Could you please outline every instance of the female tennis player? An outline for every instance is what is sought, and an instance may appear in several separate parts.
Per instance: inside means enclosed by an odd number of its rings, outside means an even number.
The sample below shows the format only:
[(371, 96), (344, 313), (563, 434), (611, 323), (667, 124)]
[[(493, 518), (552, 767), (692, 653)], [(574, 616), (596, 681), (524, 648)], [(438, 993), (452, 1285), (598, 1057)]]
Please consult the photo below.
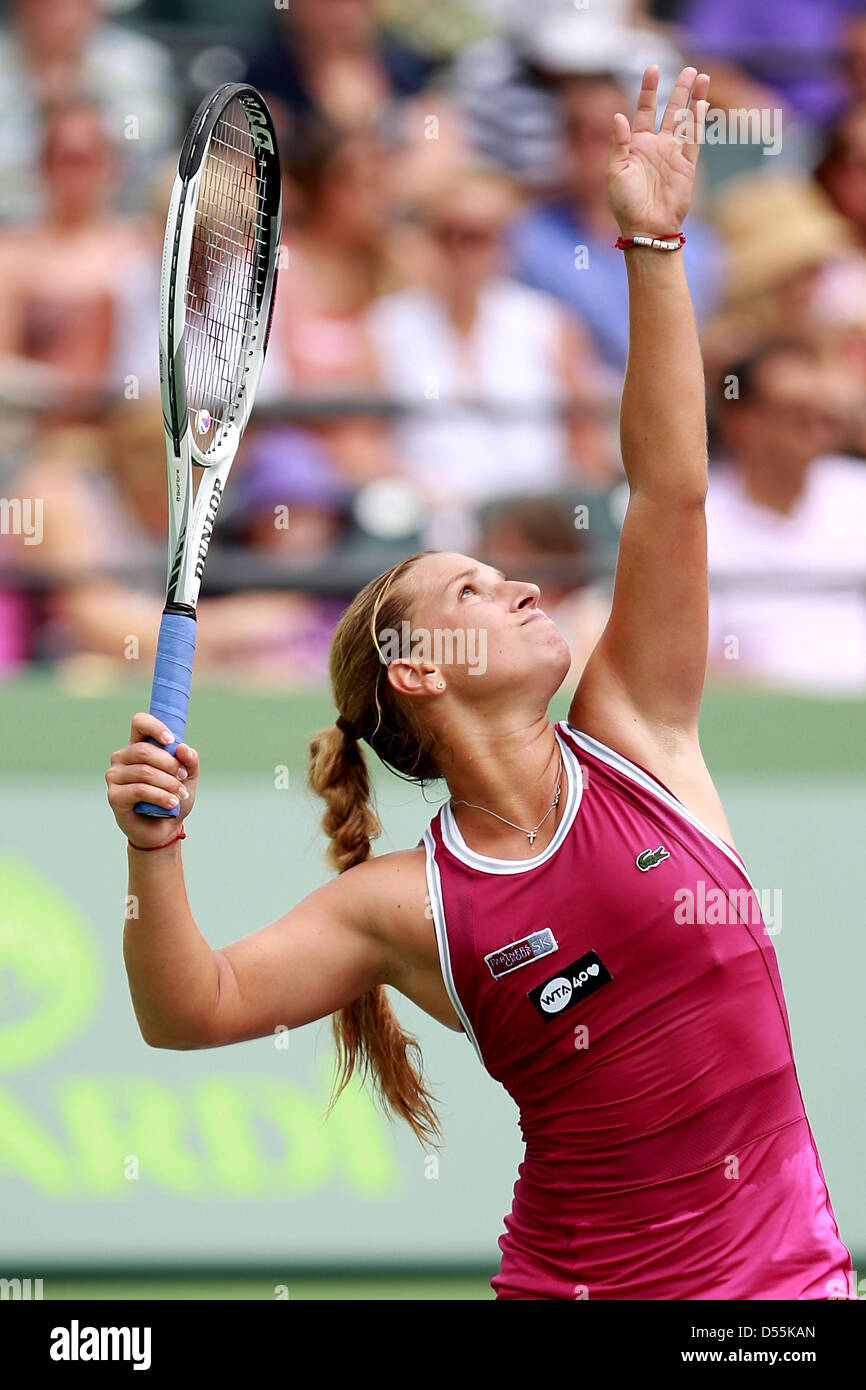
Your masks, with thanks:
[[(634, 123), (615, 117), (608, 173), (611, 204), (622, 233), (630, 296), (630, 346), (621, 409), (622, 452), (630, 486), (610, 618), (579, 682), (567, 720), (552, 725), (546, 712), (570, 665), (568, 646), (539, 606), (540, 590), (459, 554), (427, 552), (408, 558), (365, 586), (342, 618), (333, 641), (330, 670), (339, 720), (311, 742), (310, 782), (328, 804), (323, 820), (337, 876), (267, 927), (216, 951), (202, 937), (187, 904), (176, 820), (141, 818), (132, 808), (142, 798), (191, 811), (200, 770), (196, 753), (181, 743), (176, 757), (144, 740), (173, 735), (147, 713), (134, 716), (129, 744), (111, 757), (108, 798), (129, 847), (129, 892), (139, 897), (139, 917), (125, 923), (125, 960), (141, 1035), (153, 1046), (185, 1049), (229, 1044), (335, 1015), (340, 1091), (356, 1067), (371, 1074), (382, 1105), (428, 1144), (440, 1132), (413, 1038), (404, 1033), (385, 996), (388, 984), (466, 1039), (519, 1106), (525, 1147), (492, 1287), (499, 1299), (826, 1299), (848, 1288), (852, 1259), (841, 1240), (799, 1087), (776, 955), (699, 745), (698, 721), (707, 646), (707, 586), (704, 505), (708, 482), (702, 364), (678, 237), (690, 202), (710, 79), (685, 67), (655, 133), (657, 68), (645, 72)], [(379, 831), (361, 741), (395, 772), (414, 780), (444, 779), (450, 793), (417, 847), (370, 858), (370, 843)], [(436, 634), (452, 635), (450, 662), (437, 650)], [(407, 621), (412, 645), (393, 646)]]

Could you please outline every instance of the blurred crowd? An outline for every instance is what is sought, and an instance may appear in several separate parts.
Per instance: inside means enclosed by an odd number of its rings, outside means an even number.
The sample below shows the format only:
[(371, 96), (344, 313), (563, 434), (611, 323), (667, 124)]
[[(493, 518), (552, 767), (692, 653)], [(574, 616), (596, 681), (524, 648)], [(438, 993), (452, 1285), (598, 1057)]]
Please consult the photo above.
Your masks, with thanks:
[(542, 588), (542, 605), (571, 641), (576, 679), (608, 616), (617, 540), (627, 499), (616, 421), (629, 337), (626, 277), (604, 173), (614, 112), (632, 113), (643, 67), (658, 62), (663, 92), (686, 61), (711, 73), (711, 117), (684, 251), (707, 375), (709, 435), (710, 680), (843, 693), (866, 692), (866, 0), (612, 0), (580, 6), (571, 0), (390, 0), (247, 0), (242, 10), (202, 2), (102, 6), (94, 0), (10, 0), (0, 39), (0, 366), (0, 676), (40, 663), (86, 689), (153, 662), (165, 577), (167, 507), (157, 345), (159, 269), (166, 209), (186, 123), (204, 92), (224, 80), (248, 80), (265, 93), (277, 123), (284, 183), (284, 247), (269, 352), (252, 421), (234, 466), (205, 574), (196, 660), (203, 675), (282, 687), (323, 681), (332, 627), (360, 584), (402, 555), (426, 547), (467, 551)]

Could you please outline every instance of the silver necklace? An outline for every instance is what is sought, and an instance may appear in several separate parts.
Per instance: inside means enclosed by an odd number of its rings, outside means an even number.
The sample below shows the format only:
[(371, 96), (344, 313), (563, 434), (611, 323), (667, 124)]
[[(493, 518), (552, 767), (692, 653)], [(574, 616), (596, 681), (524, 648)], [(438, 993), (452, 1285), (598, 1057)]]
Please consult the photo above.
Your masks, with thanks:
[(560, 751), (560, 772), (554, 800), (548, 811), (539, 823), (533, 829), (528, 830), (513, 823), (489, 809), (464, 800), (451, 798), (451, 805), (463, 804), (483, 811), (494, 816), (513, 828), (520, 830), (529, 840), (530, 845), (533, 845), (538, 831), (548, 817), (557, 808), (560, 798), (563, 764), (562, 755)]

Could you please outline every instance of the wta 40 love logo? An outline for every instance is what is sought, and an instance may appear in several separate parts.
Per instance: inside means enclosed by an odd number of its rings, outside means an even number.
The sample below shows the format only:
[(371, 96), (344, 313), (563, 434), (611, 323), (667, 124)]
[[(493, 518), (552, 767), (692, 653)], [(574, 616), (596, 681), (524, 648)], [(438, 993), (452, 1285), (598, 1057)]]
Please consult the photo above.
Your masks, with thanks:
[(591, 950), (553, 977), (530, 991), (527, 996), (543, 1018), (548, 1019), (558, 1016), (612, 980), (612, 976), (595, 951)]

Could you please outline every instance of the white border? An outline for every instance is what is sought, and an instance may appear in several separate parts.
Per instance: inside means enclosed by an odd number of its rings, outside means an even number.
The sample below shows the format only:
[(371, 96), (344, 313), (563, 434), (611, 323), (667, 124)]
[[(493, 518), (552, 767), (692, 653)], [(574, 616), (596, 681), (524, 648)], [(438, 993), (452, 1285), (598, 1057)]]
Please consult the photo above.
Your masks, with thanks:
[(472, 1044), (481, 1063), (486, 1068), (482, 1054), (467, 1014), (458, 995), (452, 971), (445, 919), (439, 867), (435, 859), (435, 841), (431, 827), (427, 826), (423, 837), (426, 853), (426, 874), (442, 975), (448, 995), (463, 1025), (464, 1031)]

